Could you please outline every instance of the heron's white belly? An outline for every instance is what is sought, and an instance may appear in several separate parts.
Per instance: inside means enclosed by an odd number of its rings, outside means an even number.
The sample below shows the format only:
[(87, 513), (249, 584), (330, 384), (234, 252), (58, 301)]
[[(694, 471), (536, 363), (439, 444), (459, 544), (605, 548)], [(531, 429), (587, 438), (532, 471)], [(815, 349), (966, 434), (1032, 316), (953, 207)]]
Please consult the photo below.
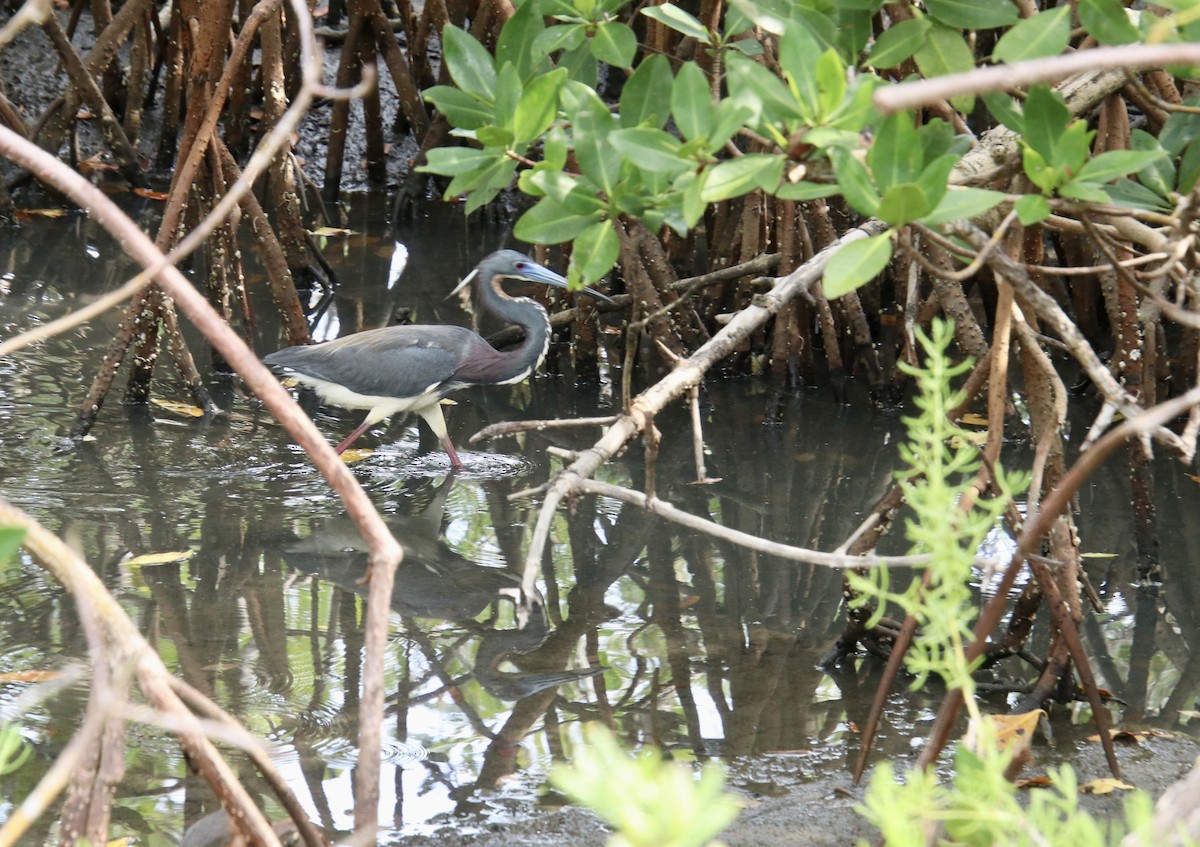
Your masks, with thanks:
[(323, 403), (334, 405), (349, 409), (364, 409), (371, 410), (370, 417), (378, 421), (400, 412), (422, 412), (430, 407), (438, 405), (439, 399), (432, 386), (420, 395), (404, 398), (359, 394), (339, 384), (292, 372), (291, 376), (298, 382), (315, 391)]

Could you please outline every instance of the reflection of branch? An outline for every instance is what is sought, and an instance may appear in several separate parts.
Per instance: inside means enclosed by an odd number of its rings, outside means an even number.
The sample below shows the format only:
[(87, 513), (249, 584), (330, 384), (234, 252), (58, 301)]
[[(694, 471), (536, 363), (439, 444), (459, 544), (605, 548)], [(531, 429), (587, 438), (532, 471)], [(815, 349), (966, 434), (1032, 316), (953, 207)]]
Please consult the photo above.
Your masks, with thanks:
[(617, 416), (604, 416), (583, 418), (515, 421), (503, 422), (485, 427), (470, 437), (469, 443), (473, 444), (498, 437), (512, 435), (530, 431), (544, 431), (548, 429), (558, 429), (609, 425), (617, 421)]
[[(180, 305), (192, 321), (296, 440), (346, 505), (347, 511), (370, 547), (371, 562), (359, 731), (360, 758), (355, 775), (355, 820), (358, 831), (373, 833), (376, 828), (384, 700), (383, 671), (388, 619), (395, 570), (403, 553), (351, 472), (308, 417), (253, 352), (136, 224), (120, 211), (104, 193), (53, 156), (0, 125), (0, 153), (72, 198), (113, 235), (125, 251), (150, 271), (162, 289)], [(154, 685), (162, 708), (174, 707), (179, 700), (164, 682), (143, 678), (143, 686)], [(211, 744), (198, 729), (185, 742), (193, 755), (212, 757)], [(309, 99), (320, 89), (313, 81), (320, 70), (310, 63), (303, 65)], [(221, 761), (205, 772), (211, 778), (237, 780)], [(299, 14), (293, 18), (302, 28), (310, 26), (303, 2), (294, 0)], [(223, 216), (237, 201), (238, 197), (229, 194), (215, 207)], [(235, 784), (222, 797), (244, 796), (244, 789)], [(262, 836), (267, 844), (274, 837), (263, 819)], [(254, 177), (249, 167), (242, 176), (248, 186)], [(305, 50), (311, 49), (311, 38), (300, 38)]]
[(1111, 68), (1130, 69), (1160, 68), (1166, 65), (1200, 65), (1200, 44), (1180, 44), (1132, 45), (1094, 48), (1048, 58), (975, 69), (968, 72), (879, 88), (874, 94), (875, 107), (886, 113), (915, 108), (931, 103), (961, 96), (1008, 90), (1037, 83), (1054, 81), (1071, 75)]
[[(237, 779), (236, 775), (202, 731), (199, 722), (174, 695), (167, 680), (170, 675), (157, 653), (147, 642), (109, 592), (93, 569), (59, 539), (31, 517), (0, 498), (0, 523), (21, 528), (25, 532), (23, 545), (75, 598), (95, 661), (105, 661), (116, 673), (114, 699), (123, 697), (128, 683), (120, 679), (123, 669), (127, 676), (135, 672), (148, 702), (181, 723), (180, 742), (245, 832), (262, 844), (277, 845), (278, 841), (266, 819)], [(96, 741), (97, 731), (90, 720), (95, 716), (103, 729), (111, 716), (106, 709), (97, 709), (85, 721), (81, 730), (68, 750), (85, 750)], [(31, 821), (14, 815), (0, 829), (0, 845), (16, 844)], [(47, 783), (48, 790), (61, 791), (62, 786)]]
[(928, 564), (932, 557), (926, 554), (897, 556), (857, 555), (824, 552), (775, 542), (713, 522), (684, 511), (657, 497), (649, 497), (640, 492), (614, 485), (590, 480), (579, 480), (576, 490), (620, 500), (640, 507), (658, 516), (686, 527), (743, 547), (791, 561), (808, 563), (838, 569), (864, 568), (884, 566), (895, 567), (914, 567)]

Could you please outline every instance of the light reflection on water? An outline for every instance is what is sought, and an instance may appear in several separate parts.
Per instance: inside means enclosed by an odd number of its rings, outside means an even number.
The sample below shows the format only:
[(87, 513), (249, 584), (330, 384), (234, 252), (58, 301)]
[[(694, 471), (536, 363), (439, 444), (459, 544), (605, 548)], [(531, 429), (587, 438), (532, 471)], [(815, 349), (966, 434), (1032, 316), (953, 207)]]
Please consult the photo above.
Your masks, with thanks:
[[(771, 785), (824, 779), (843, 784), (880, 670), (870, 659), (828, 675), (815, 666), (841, 632), (839, 574), (771, 560), (685, 533), (616, 502), (582, 498), (557, 517), (545, 578), (546, 617), (534, 635), (517, 630), (511, 603), (500, 598), (517, 583), (537, 504), (508, 496), (544, 483), (558, 463), (545, 447), (586, 448), (594, 432), (534, 433), (464, 449), (467, 470), (449, 479), (446, 459), (412, 426), (373, 433), (374, 453), (351, 467), (409, 553), (398, 581), (387, 685), (382, 818), (392, 839), (453, 822), (459, 829), (532, 812), (549, 766), (580, 742), (580, 721), (606, 719), (626, 738), (730, 761), (734, 783), (769, 794)], [(337, 498), (251, 398), (222, 382), (228, 417), (209, 422), (123, 408), (116, 393), (102, 411), (93, 441), (63, 450), (62, 440), (118, 319), (110, 313), (85, 329), (0, 362), (0, 486), (7, 497), (77, 544), (172, 668), (274, 743), (276, 760), (312, 815), (333, 833), (350, 829), (365, 556)], [(670, 409), (656, 421), (666, 436), (656, 470), (659, 492), (678, 506), (778, 541), (832, 550), (854, 529), (889, 483), (901, 427), (898, 414), (835, 405), (822, 390), (779, 399), (764, 381), (715, 379), (706, 388), (705, 435), (712, 486), (695, 486), (686, 410)], [(437, 211), (402, 234), (413, 254), (399, 286), (385, 291), (390, 242), (375, 228), (330, 247), (343, 281), (327, 319), (348, 331), (384, 322), (395, 308), (411, 309), (420, 322), (462, 322), (464, 316), (443, 295), (498, 238), (445, 223)], [(0, 267), (9, 270), (0, 307), (0, 337), (8, 337), (124, 281), (127, 266), (83, 218), (0, 234)], [(1133, 561), (1119, 468), (1107, 468), (1083, 503), (1085, 549), (1117, 553), (1090, 568), (1112, 619), (1086, 633), (1108, 653), (1100, 668), (1118, 694), (1129, 676)], [(0, 579), (0, 655), (7, 670), (42, 670), (82, 655), (83, 643), (68, 597), (26, 560)], [(138, 727), (120, 821), (133, 834), (174, 832), (213, 804), (161, 730)], [(510, 388), (462, 392), (447, 417), (457, 444), (489, 422), (610, 413), (611, 386), (574, 380), (569, 373)], [(1197, 561), (1196, 492), (1164, 465), (1163, 561), (1178, 580), (1163, 600), (1174, 634), (1160, 669), (1185, 661), (1196, 630), (1186, 561)], [(40, 762), (19, 774), (21, 797), (68, 738), (84, 699), (78, 694), (40, 705), (26, 722)], [(934, 691), (892, 697), (878, 741), (877, 755), (909, 757), (940, 696)], [(645, 476), (640, 445), (603, 470), (604, 479), (638, 487)], [(128, 556), (191, 549), (184, 563), (126, 569)], [(1143, 699), (1148, 710), (1195, 699), (1193, 682), (1184, 694), (1159, 686)], [(252, 341), (262, 354), (280, 343), (261, 302)], [(339, 439), (357, 420), (334, 411), (317, 417), (327, 435)], [(155, 387), (160, 396), (183, 401), (164, 356)], [(0, 685), (0, 713), (14, 702), (20, 687)], [(1000, 532), (990, 541), (1001, 554), (1012, 542)], [(904, 542), (897, 530), (883, 552), (899, 552)], [(598, 663), (608, 669), (595, 679), (582, 676)]]

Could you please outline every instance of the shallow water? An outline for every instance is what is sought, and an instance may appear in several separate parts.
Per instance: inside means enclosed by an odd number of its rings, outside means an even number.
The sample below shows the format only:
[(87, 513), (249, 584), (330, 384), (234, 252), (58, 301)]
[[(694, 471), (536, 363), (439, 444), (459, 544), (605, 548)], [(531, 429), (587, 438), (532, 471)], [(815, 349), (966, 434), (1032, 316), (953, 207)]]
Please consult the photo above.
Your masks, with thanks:
[[(546, 617), (519, 631), (505, 594), (516, 584), (539, 502), (509, 496), (542, 485), (561, 464), (546, 447), (585, 448), (599, 431), (550, 430), (468, 447), (469, 435), (496, 421), (611, 414), (620, 378), (604, 369), (599, 380), (575, 379), (567, 353), (559, 353), (556, 370), (519, 386), (461, 392), (446, 416), (467, 468), (451, 477), (445, 455), (422, 446), (416, 427), (377, 427), (363, 442), (375, 452), (351, 467), (407, 549), (393, 604), (381, 821), (386, 841), (452, 824), (461, 832), (523, 818), (556, 801), (545, 792), (545, 774), (579, 740), (582, 721), (607, 720), (630, 743), (655, 742), (689, 756), (718, 756), (730, 766), (732, 784), (769, 797), (803, 781), (845, 785), (881, 667), (867, 658), (827, 674), (817, 664), (841, 633), (841, 578), (837, 572), (772, 559), (686, 532), (615, 501), (582, 497), (558, 515), (543, 577)], [(102, 410), (91, 440), (73, 446), (63, 441), (118, 319), (109, 315), (78, 331), (0, 361), (0, 493), (79, 547), (173, 670), (271, 741), (276, 761), (312, 814), (331, 834), (350, 830), (365, 556), (339, 502), (283, 431), (233, 381), (214, 376), (213, 392), (228, 414), (212, 420), (186, 418), (161, 407), (127, 408), (116, 392)], [(665, 437), (656, 468), (658, 492), (682, 508), (782, 542), (832, 550), (850, 534), (889, 484), (903, 430), (900, 415), (860, 402), (843, 407), (824, 388), (782, 395), (767, 380), (713, 377), (703, 394), (708, 485), (696, 485), (687, 410), (675, 406), (656, 420)], [(1133, 712), (1183, 733), (1200, 681), (1190, 645), (1197, 635), (1198, 485), (1169, 462), (1158, 465), (1161, 559), (1168, 581), (1162, 589), (1136, 589), (1129, 490), (1116, 461), (1081, 495), (1081, 537), (1105, 611), (1084, 625), (1102, 680)], [(383, 324), (399, 309), (425, 324), (468, 320), (446, 293), (502, 236), (465, 227), (455, 209), (434, 209), (396, 233), (412, 254), (400, 285), (386, 289), (391, 234), (368, 222), (326, 244), (343, 284), (319, 328), (322, 338)], [(131, 268), (97, 226), (80, 216), (0, 233), (0, 337), (7, 338), (121, 283)], [(135, 723), (113, 833), (168, 844), (215, 803), (163, 730)], [(0, 574), (0, 671), (51, 670), (82, 660), (85, 646), (69, 596), (24, 558)], [(31, 683), (0, 682), (0, 718), (21, 718), (38, 755), (0, 791), (1, 820), (69, 740), (85, 699), (82, 687), (31, 706)], [(891, 697), (875, 756), (912, 756), (941, 698), (931, 690)], [(1055, 717), (1057, 756), (1069, 759), (1089, 730), (1084, 717), (1061, 708)], [(600, 479), (639, 488), (646, 472), (638, 444), (600, 472)], [(259, 279), (251, 278), (260, 322), (249, 338), (262, 355), (281, 343)], [(335, 441), (355, 426), (357, 414), (321, 411), (317, 423)], [(165, 353), (156, 374), (156, 397), (185, 402)], [(175, 563), (130, 565), (132, 556), (180, 552)], [(243, 764), (240, 771), (256, 795), (267, 791)], [(904, 541), (896, 531), (883, 551), (901, 552)], [(205, 347), (191, 335), (198, 361), (206, 361)]]

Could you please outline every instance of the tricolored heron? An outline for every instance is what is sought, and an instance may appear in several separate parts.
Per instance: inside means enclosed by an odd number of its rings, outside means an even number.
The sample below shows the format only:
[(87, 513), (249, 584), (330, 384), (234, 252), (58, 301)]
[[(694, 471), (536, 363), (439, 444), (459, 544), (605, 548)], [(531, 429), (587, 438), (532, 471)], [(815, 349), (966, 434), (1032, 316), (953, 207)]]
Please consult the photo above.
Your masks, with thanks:
[[(289, 347), (264, 356), (264, 363), (314, 391), (323, 402), (351, 409), (368, 409), (365, 421), (335, 448), (340, 454), (371, 426), (398, 412), (417, 412), (440, 440), (455, 470), (463, 466), (448, 434), (440, 403), (449, 393), (468, 386), (513, 384), (524, 380), (541, 363), (549, 346), (550, 326), (546, 310), (529, 298), (508, 296), (500, 286), (504, 279), (527, 280), (565, 289), (567, 280), (513, 249), (491, 253), (455, 288), (455, 293), (473, 279), (483, 310), (524, 330), (524, 341), (514, 349), (499, 352), (474, 331), (454, 325), (413, 325), (371, 329), (317, 345)], [(585, 289), (592, 296), (611, 302), (604, 294)]]

